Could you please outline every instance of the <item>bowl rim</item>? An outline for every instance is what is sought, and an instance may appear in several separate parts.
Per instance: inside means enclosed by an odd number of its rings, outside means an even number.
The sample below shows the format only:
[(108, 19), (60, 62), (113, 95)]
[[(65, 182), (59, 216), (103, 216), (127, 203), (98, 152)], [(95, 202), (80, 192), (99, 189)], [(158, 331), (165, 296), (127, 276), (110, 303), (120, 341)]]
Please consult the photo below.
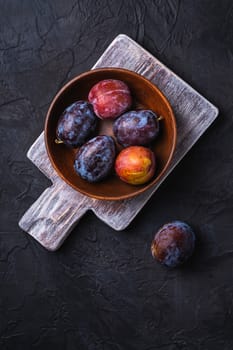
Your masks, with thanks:
[[(50, 161), (58, 176), (63, 180), (76, 191), (91, 198), (100, 200), (111, 201), (116, 201), (128, 199), (135, 197), (145, 192), (160, 182), (161, 178), (163, 177), (167, 170), (170, 164), (174, 154), (176, 148), (177, 140), (177, 128), (176, 119), (172, 108), (169, 101), (159, 88), (148, 79), (136, 72), (125, 68), (115, 67), (104, 67), (102, 68), (95, 68), (84, 72), (80, 74), (73, 78), (69, 81), (56, 93), (51, 102), (48, 110), (46, 114), (45, 122), (44, 127), (44, 136), (45, 144), (48, 156)], [(52, 157), (49, 146), (48, 141), (48, 128), (50, 120), (51, 112), (57, 101), (66, 89), (68, 88), (77, 81), (84, 78), (91, 74), (95, 74), (95, 72), (102, 72), (110, 71), (117, 71), (129, 74), (135, 78), (139, 78), (149, 85), (154, 89), (156, 89), (158, 94), (168, 107), (172, 121), (173, 137), (172, 148), (166, 163), (163, 169), (159, 175), (155, 177), (155, 179), (146, 183), (144, 187), (139, 187), (132, 185), (135, 189), (133, 193), (121, 195), (118, 197), (112, 196), (93, 195), (86, 191), (82, 189), (78, 189), (73, 183), (66, 178), (57, 166)]]

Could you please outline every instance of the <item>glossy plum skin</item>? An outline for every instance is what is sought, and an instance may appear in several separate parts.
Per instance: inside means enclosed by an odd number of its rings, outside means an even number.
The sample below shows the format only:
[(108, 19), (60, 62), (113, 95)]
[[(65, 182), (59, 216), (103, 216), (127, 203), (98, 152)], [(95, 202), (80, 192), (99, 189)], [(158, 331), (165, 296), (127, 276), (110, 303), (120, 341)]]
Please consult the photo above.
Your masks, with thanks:
[(85, 180), (92, 183), (101, 181), (108, 176), (111, 172), (113, 168), (114, 163), (116, 154), (115, 144), (113, 138), (105, 135), (101, 135), (93, 138), (83, 145), (78, 151), (76, 155), (74, 164), (74, 168), (78, 175)]
[(158, 136), (159, 132), (159, 121), (157, 115), (153, 111), (149, 110), (137, 110), (135, 111), (130, 111), (125, 113), (115, 120), (113, 126), (113, 131), (118, 143), (125, 147), (135, 145), (147, 145), (153, 141)]
[(99, 118), (104, 119), (108, 118), (113, 119), (117, 117), (123, 113), (131, 107), (132, 101), (131, 93), (127, 85), (123, 81), (112, 79), (106, 79), (99, 82), (92, 87), (88, 95), (89, 102), (93, 105), (95, 113)]
[(195, 246), (195, 235), (191, 227), (187, 223), (180, 221), (173, 221), (162, 226), (155, 235), (154, 239), (152, 242), (151, 249), (153, 257), (157, 259), (159, 262), (168, 267), (176, 267), (184, 263), (193, 253)]
[(154, 175), (156, 168), (155, 154), (148, 148), (141, 146), (129, 146), (131, 147), (124, 148), (118, 155), (115, 162), (115, 170), (120, 179), (125, 182), (134, 185), (139, 185), (148, 182)]
[(68, 106), (65, 110), (60, 117), (57, 126), (56, 133), (58, 140), (63, 141), (63, 143), (70, 147), (75, 148), (85, 143), (95, 130), (97, 125), (98, 119), (94, 112), (93, 107), (91, 104), (85, 101), (78, 101)]

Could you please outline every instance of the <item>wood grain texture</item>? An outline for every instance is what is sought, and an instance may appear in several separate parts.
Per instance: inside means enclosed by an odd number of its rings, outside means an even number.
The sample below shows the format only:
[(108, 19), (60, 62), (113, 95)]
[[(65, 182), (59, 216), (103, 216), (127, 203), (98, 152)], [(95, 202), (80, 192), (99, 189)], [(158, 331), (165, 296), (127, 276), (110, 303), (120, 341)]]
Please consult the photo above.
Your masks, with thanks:
[(218, 114), (218, 109), (149, 53), (134, 41), (125, 35), (118, 35), (97, 62), (93, 68), (106, 67), (123, 67), (137, 72), (153, 82), (167, 97), (174, 111), (176, 117), (178, 134), (176, 151), (168, 171), (156, 186), (144, 193), (132, 199), (121, 201), (102, 201), (86, 197), (74, 190), (58, 177), (51, 165), (46, 152), (43, 132), (28, 152), (28, 158), (52, 181), (53, 185), (44, 191), (38, 199), (28, 210), (20, 220), (19, 226), (37, 240), (46, 248), (53, 251), (59, 248), (74, 226), (87, 210), (92, 210), (97, 217), (116, 230), (122, 230), (128, 226), (160, 185), (215, 119)]

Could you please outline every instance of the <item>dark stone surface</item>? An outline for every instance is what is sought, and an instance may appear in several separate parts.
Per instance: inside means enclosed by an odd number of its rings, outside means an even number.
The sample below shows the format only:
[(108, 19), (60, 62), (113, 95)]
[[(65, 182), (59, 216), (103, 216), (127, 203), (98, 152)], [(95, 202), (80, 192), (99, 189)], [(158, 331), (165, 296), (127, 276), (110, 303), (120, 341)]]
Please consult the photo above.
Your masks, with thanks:
[[(1, 187), (0, 264), (0, 350), (62, 349), (101, 350), (158, 350), (233, 350), (233, 214), (233, 93), (233, 8), (231, 0), (143, 1), (84, 1), (0, 0), (0, 135), (1, 139), (0, 158)], [(26, 151), (42, 130), (47, 109), (53, 96), (66, 81), (91, 67), (118, 33), (126, 33), (137, 41), (220, 108), (220, 116), (151, 199), (126, 231), (116, 232), (97, 219), (93, 214), (86, 215), (59, 251), (55, 253), (47, 252), (34, 240), (18, 228), (17, 222), (25, 211), (48, 185), (48, 181), (26, 158)], [(198, 243), (195, 255), (189, 263), (180, 269), (168, 270), (152, 260), (150, 245), (155, 232), (163, 223), (174, 219), (185, 220), (197, 231)]]

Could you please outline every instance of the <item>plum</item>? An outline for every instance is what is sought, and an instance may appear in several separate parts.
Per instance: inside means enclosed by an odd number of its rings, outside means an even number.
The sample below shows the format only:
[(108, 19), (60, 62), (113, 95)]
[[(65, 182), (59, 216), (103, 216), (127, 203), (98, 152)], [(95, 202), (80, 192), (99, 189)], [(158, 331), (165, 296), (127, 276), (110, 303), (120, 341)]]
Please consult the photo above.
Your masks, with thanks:
[(76, 155), (74, 164), (74, 168), (78, 175), (85, 180), (92, 183), (101, 181), (112, 172), (116, 154), (115, 143), (111, 136), (104, 135), (100, 135), (93, 138), (83, 145), (81, 146)]
[(91, 104), (85, 101), (77, 101), (67, 107), (59, 118), (56, 130), (57, 139), (57, 143), (63, 143), (68, 146), (74, 148), (78, 147), (85, 143), (95, 130), (97, 125), (98, 119), (94, 112), (93, 107)]
[(157, 259), (161, 263), (169, 267), (176, 267), (180, 265), (186, 261), (193, 253), (195, 245), (195, 235), (191, 227), (187, 223), (180, 221), (173, 221), (162, 226), (155, 235), (154, 239), (152, 242), (151, 249), (153, 257)]
[(116, 173), (120, 178), (124, 182), (134, 185), (138, 185), (143, 184), (149, 181), (153, 176), (155, 172), (156, 165), (155, 156), (153, 152), (149, 148), (141, 146), (129, 146), (131, 147), (124, 148), (118, 155), (115, 162), (115, 169)]
[(131, 107), (132, 101), (131, 93), (128, 86), (122, 81), (113, 79), (106, 79), (99, 82), (92, 87), (88, 95), (89, 102), (93, 104), (94, 109), (95, 113), (99, 118), (104, 119), (109, 118), (113, 119), (117, 117), (123, 113)]
[(159, 119), (153, 111), (149, 110), (134, 110), (123, 114), (119, 118), (114, 121), (113, 127), (113, 131), (118, 143), (125, 147), (133, 145), (146, 145), (150, 143), (158, 136), (159, 132)]

